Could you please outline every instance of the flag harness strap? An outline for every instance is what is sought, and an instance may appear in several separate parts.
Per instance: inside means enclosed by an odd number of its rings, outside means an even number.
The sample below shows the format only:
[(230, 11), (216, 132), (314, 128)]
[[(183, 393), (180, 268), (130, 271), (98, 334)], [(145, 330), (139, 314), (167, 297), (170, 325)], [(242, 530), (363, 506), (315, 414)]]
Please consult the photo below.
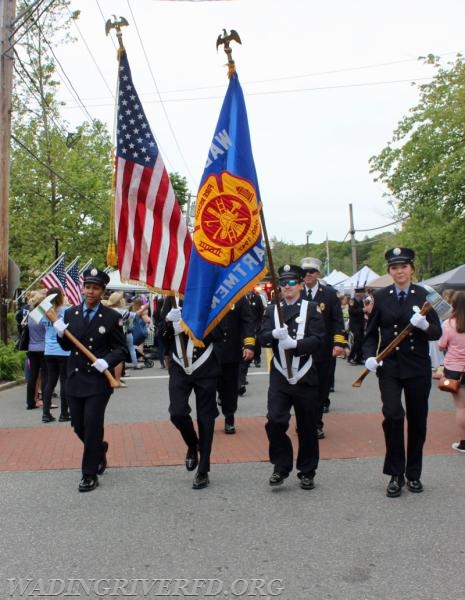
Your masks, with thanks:
[(180, 334), (176, 334), (175, 337), (176, 351), (177, 355), (173, 354), (172, 359), (178, 364), (179, 364), (188, 375), (192, 374), (195, 370), (205, 363), (210, 356), (213, 350), (213, 344), (210, 344), (201, 355), (201, 356), (194, 361), (192, 361), (193, 355), (194, 345), (193, 341), (189, 338), (186, 349), (186, 355), (188, 363), (188, 367), (185, 367), (183, 361), (178, 357), (183, 355), (180, 340)]
[[(301, 357), (297, 356), (293, 356), (291, 366), (292, 374), (292, 378), (288, 378), (287, 369), (281, 366), (286, 364), (285, 353), (283, 349), (279, 348), (279, 362), (276, 356), (273, 359), (274, 366), (287, 380), (292, 385), (296, 384), (308, 371), (311, 368), (313, 360), (311, 355), (299, 370), (299, 365)], [(296, 336), (297, 341), (304, 337), (305, 327), (307, 317), (308, 305), (308, 301), (302, 299), (298, 326)], [(274, 316), (275, 326), (277, 329), (280, 325), (277, 307), (275, 307)]]

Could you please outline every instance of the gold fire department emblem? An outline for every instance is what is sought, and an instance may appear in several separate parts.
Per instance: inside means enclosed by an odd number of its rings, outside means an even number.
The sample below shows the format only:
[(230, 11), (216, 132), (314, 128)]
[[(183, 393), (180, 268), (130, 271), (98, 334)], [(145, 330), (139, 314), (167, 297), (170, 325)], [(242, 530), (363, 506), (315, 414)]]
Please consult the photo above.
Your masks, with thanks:
[(250, 181), (233, 175), (225, 170), (220, 176), (212, 174), (208, 177), (200, 189), (197, 200), (193, 240), (198, 253), (207, 261), (223, 266), (227, 266), (238, 259), (255, 245), (261, 232), (256, 190)]

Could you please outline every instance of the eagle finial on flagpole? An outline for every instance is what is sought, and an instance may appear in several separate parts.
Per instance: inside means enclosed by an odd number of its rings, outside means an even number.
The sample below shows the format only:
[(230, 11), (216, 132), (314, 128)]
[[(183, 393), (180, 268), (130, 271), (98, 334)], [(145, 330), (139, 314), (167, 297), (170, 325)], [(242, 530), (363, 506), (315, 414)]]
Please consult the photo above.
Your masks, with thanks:
[(226, 29), (223, 29), (223, 35), (219, 35), (216, 42), (216, 46), (217, 50), (220, 45), (224, 45), (224, 50), (228, 58), (228, 76), (230, 80), (235, 72), (235, 63), (232, 57), (232, 49), (229, 42), (234, 41), (241, 44), (241, 40), (236, 30), (232, 29), (228, 35)]
[(124, 17), (120, 16), (119, 21), (115, 14), (113, 16), (113, 20), (109, 19), (106, 21), (105, 28), (106, 35), (108, 36), (112, 28), (115, 28), (120, 50), (124, 50), (124, 47), (122, 39), (122, 34), (121, 27), (130, 25)]

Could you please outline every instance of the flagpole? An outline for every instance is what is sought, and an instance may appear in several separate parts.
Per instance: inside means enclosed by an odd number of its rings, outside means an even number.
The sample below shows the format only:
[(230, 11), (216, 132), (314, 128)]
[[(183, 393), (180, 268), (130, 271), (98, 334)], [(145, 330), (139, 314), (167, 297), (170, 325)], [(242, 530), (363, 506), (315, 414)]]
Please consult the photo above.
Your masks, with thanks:
[[(283, 327), (284, 322), (282, 310), (279, 297), (279, 289), (277, 283), (277, 279), (269, 242), (262, 204), (260, 200), (260, 219), (267, 257), (272, 284), (280, 327)], [(224, 45), (224, 51), (228, 58), (228, 76), (230, 80), (236, 71), (235, 62), (232, 57), (232, 49), (230, 46), (230, 41), (235, 41), (240, 44), (242, 43), (238, 33), (234, 30), (230, 30), (229, 34), (223, 28), (223, 35), (218, 36), (216, 44), (217, 50), (220, 45)], [(287, 372), (289, 380), (292, 376), (291, 359), (289, 350), (284, 350)]]
[(92, 259), (91, 259), (87, 261), (84, 266), (80, 269), (79, 274), (80, 276), (92, 263)]
[(53, 263), (38, 276), (17, 298), (16, 301), (18, 301), (35, 285), (42, 279), (42, 277), (52, 270), (60, 260), (64, 257), (65, 253), (63, 252), (60, 256), (55, 259)]
[[(115, 206), (116, 184), (115, 149), (114, 141), (115, 139), (117, 113), (118, 93), (118, 87), (119, 77), (117, 80), (117, 87), (115, 97), (115, 104), (113, 130), (113, 146), (111, 150), (112, 180), (110, 203), (109, 236), (106, 259), (107, 266), (114, 267), (118, 265), (118, 261), (116, 249), (115, 236)], [(111, 29), (115, 28), (119, 46), (117, 53), (117, 59), (119, 64), (124, 48), (121, 27), (130, 25), (124, 17), (120, 17), (118, 21), (115, 16), (115, 20), (107, 19), (105, 27), (106, 35), (108, 35)]]
[(78, 255), (69, 265), (67, 269), (66, 268), (65, 273), (68, 273), (71, 268), (76, 264), (80, 257), (80, 255)]

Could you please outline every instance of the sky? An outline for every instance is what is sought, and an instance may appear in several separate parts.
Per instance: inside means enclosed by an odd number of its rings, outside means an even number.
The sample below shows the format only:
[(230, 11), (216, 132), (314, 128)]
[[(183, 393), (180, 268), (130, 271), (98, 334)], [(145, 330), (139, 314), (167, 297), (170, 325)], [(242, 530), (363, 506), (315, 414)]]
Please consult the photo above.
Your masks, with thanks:
[(357, 239), (393, 229), (393, 214), (385, 195), (389, 191), (370, 174), (369, 159), (387, 145), (399, 121), (419, 102), (418, 84), (429, 82), (435, 71), (417, 59), (433, 52), (446, 63), (465, 50), (465, 1), (453, 0), (391, 0), (385, 3), (374, 0), (223, 0), (211, 1), (125, 0), (72, 0), (71, 9), (82, 11), (72, 33), (78, 38), (75, 44), (54, 49), (66, 76), (61, 92), (63, 117), (71, 129), (91, 116), (106, 122), (112, 133), (117, 70), (115, 33), (105, 36), (105, 21), (115, 15), (124, 17), (130, 25), (123, 28), (123, 38), (135, 85), (168, 170), (186, 176), (191, 193), (196, 194), (227, 85), (226, 56), (222, 48), (217, 52), (216, 41), (223, 29), (236, 29), (243, 44), (232, 44), (233, 56), (246, 101), (253, 151), (269, 237), (293, 244), (318, 243), (328, 240), (349, 241), (349, 204), (352, 208)]

